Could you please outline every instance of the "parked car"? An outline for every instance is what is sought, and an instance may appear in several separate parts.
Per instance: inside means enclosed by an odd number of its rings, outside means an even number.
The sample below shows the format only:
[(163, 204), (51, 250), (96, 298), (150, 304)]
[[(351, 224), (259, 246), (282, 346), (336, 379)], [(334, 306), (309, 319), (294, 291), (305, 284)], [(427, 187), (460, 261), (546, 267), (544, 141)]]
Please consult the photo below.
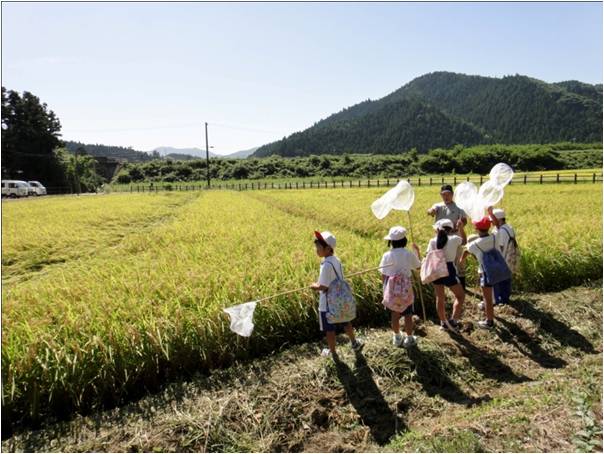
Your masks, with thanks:
[(30, 195), (39, 196), (48, 194), (46, 189), (40, 182), (36, 181), (28, 181), (28, 183), (30, 187)]
[(17, 180), (2, 180), (2, 187), (1, 191), (2, 197), (8, 197), (13, 198), (22, 197), (26, 197), (29, 195), (30, 189), (28, 182)]

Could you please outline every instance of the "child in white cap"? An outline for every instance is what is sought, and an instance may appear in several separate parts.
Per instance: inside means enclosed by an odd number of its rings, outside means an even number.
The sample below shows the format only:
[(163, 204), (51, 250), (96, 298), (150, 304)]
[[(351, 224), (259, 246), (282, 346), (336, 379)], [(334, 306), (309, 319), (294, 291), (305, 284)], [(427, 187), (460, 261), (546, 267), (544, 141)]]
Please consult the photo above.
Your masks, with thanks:
[[(503, 209), (494, 209), (489, 206), (488, 211), (491, 220), (494, 226), (493, 232), (495, 235), (497, 245), (508, 266), (513, 273), (517, 270), (519, 258), (515, 232), (512, 226), (506, 222), (506, 216)], [(493, 285), (494, 299), (494, 305), (508, 304), (511, 293), (512, 278)]]
[(314, 231), (315, 237), (314, 242), (318, 256), (323, 258), (320, 267), (320, 272), (318, 281), (312, 284), (311, 288), (320, 293), (319, 306), (319, 322), (321, 331), (325, 332), (327, 342), (329, 348), (322, 351), (320, 355), (328, 357), (337, 357), (336, 348), (336, 334), (345, 331), (350, 340), (352, 349), (359, 352), (363, 345), (361, 341), (356, 339), (354, 329), (350, 322), (342, 323), (329, 323), (327, 316), (327, 297), (326, 293), (331, 283), (337, 278), (343, 279), (343, 269), (340, 261), (334, 254), (334, 250), (336, 246), (336, 238), (331, 232), (327, 231), (322, 232)]
[[(435, 290), (437, 311), (440, 322), (441, 331), (449, 329), (458, 330), (459, 326), (458, 321), (461, 315), (465, 298), (465, 292), (458, 277), (455, 262), (458, 250), (460, 246), (466, 243), (466, 236), (463, 222), (460, 218), (457, 222), (457, 230), (460, 234), (459, 236), (454, 234), (454, 225), (451, 220), (445, 218), (436, 222), (433, 227), (437, 234), (430, 241), (428, 245), (427, 252), (438, 249), (444, 249), (448, 272), (448, 276), (443, 277), (436, 280), (432, 283)], [(451, 318), (447, 319), (445, 307), (445, 285), (453, 292), (455, 299)]]
[[(384, 238), (388, 241), (388, 245), (391, 249), (383, 254), (380, 264), (383, 283), (383, 298), (382, 303), (391, 313), (391, 326), (393, 333), (393, 345), (398, 347), (402, 344), (406, 348), (416, 345), (416, 338), (413, 334), (414, 294), (411, 279), (411, 271), (421, 267), (419, 248), (416, 244), (412, 244), (415, 254), (404, 248), (407, 244), (406, 229), (401, 226), (393, 226)], [(404, 317), (406, 338), (400, 332), (400, 317)]]

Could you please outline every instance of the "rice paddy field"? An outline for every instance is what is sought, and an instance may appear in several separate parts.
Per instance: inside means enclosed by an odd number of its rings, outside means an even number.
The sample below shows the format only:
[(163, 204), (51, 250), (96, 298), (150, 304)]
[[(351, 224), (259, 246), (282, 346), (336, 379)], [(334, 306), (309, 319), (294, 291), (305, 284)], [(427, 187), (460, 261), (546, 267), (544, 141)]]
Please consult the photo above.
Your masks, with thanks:
[[(258, 306), (255, 316), (256, 327), (252, 338), (239, 338), (229, 330), (222, 308), (312, 283), (318, 275), (319, 260), (314, 251), (312, 230), (330, 230), (338, 237), (337, 253), (348, 273), (377, 266), (386, 246), (382, 238), (392, 224), (411, 225), (415, 242), (424, 250), (433, 232), (426, 210), (440, 199), (437, 187), (416, 187), (416, 200), (410, 215), (396, 211), (380, 222), (372, 216), (369, 206), (385, 189), (329, 189), (241, 192), (218, 191), (118, 194), (3, 202), (2, 219), (2, 393), (3, 429), (34, 422), (50, 415), (63, 416), (119, 403), (158, 388), (166, 380), (232, 364), (234, 360), (263, 355), (283, 346), (318, 338), (316, 296), (309, 291), (278, 298)], [(514, 288), (535, 292), (559, 290), (602, 278), (602, 184), (563, 185), (509, 186), (501, 205), (506, 209), (508, 221), (516, 229), (523, 260)], [(368, 325), (382, 320), (380, 279), (378, 272), (357, 276), (350, 281), (359, 301), (358, 325)], [(422, 289), (428, 310), (433, 312), (429, 287)], [(476, 270), (470, 266), (471, 285)]]

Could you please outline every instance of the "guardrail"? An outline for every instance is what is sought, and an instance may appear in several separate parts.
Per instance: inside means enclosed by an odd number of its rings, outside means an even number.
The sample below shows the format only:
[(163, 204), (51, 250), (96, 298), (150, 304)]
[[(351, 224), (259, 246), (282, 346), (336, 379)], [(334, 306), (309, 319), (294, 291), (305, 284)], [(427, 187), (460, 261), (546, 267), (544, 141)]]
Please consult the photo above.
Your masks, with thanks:
[[(348, 188), (390, 187), (396, 185), (400, 179), (389, 178), (387, 179), (345, 180), (281, 182), (277, 183), (272, 182), (222, 183), (212, 185), (210, 189), (219, 190), (234, 190), (238, 191), (251, 190), (286, 189)], [(603, 181), (602, 173), (582, 174), (577, 173), (573, 174), (520, 175), (513, 178), (511, 185), (524, 184), (572, 184), (599, 183)], [(205, 184), (192, 184), (180, 183), (156, 185), (152, 184), (142, 183), (140, 184), (132, 184), (128, 186), (110, 187), (110, 192), (134, 192), (138, 193), (168, 191), (200, 191), (209, 189)], [(483, 176), (451, 176), (427, 177), (415, 176), (413, 177), (403, 177), (414, 186), (439, 186), (445, 184), (455, 185), (465, 181), (470, 181), (480, 185), (489, 179)]]

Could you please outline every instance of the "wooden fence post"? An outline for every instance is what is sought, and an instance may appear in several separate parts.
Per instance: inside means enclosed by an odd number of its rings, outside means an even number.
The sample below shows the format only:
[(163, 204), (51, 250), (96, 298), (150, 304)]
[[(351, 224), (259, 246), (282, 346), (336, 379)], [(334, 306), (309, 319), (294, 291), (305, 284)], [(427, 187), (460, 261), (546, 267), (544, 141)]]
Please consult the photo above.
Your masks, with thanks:
[(560, 183), (560, 174), (558, 173), (557, 175), (556, 182), (559, 183)]

